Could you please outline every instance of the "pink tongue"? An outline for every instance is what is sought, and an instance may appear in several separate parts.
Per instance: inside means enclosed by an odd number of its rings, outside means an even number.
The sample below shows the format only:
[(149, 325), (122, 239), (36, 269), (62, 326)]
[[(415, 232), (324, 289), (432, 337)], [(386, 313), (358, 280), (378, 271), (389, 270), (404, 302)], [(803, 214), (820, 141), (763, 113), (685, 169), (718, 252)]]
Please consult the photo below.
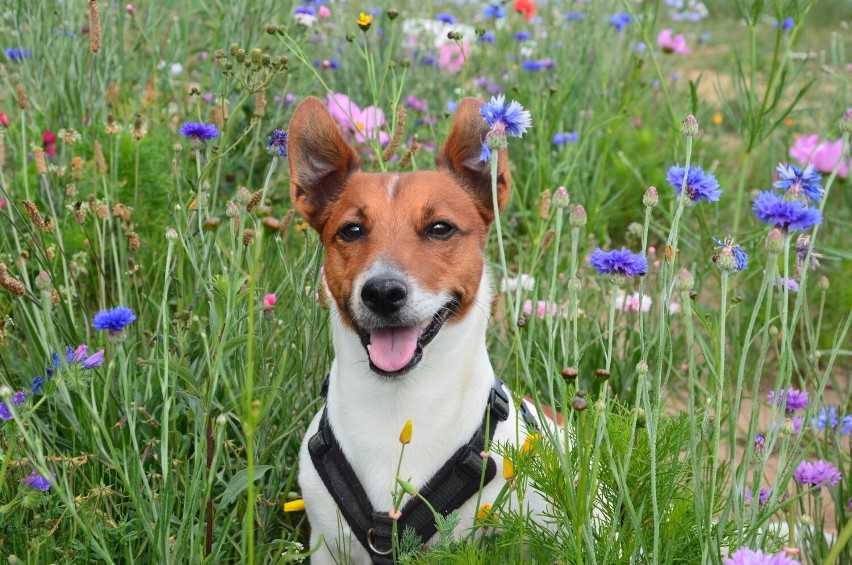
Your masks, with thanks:
[(374, 365), (383, 371), (394, 372), (403, 368), (411, 361), (415, 353), (420, 332), (420, 326), (410, 326), (406, 327), (395, 327), (375, 328), (370, 330), (370, 339), (369, 356)]

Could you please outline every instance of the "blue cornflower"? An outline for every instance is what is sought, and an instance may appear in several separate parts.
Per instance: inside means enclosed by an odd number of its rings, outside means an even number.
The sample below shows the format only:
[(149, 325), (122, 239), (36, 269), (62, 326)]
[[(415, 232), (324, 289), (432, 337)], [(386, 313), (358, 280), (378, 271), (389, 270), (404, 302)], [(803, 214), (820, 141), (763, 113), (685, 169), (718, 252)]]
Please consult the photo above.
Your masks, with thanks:
[(43, 385), (45, 381), (45, 377), (41, 376), (38, 376), (33, 379), (32, 387), (31, 389), (33, 395), (39, 394)]
[(219, 133), (218, 129), (215, 124), (207, 124), (200, 122), (185, 122), (179, 130), (179, 133), (191, 139), (197, 143), (202, 143), (217, 137)]
[(300, 14), (314, 16), (316, 15), (316, 11), (314, 7), (306, 5), (297, 5), (294, 10), (294, 14)]
[(490, 160), (491, 154), (490, 149), (506, 147), (506, 136), (521, 137), (526, 132), (527, 128), (532, 127), (530, 113), (523, 108), (518, 102), (513, 100), (507, 106), (504, 95), (491, 98), (490, 102), (482, 104), (480, 112), (490, 129), (485, 138), (480, 157), (482, 161)]
[(453, 15), (449, 13), (442, 12), (437, 14), (436, 15), (436, 19), (446, 24), (453, 25), (455, 24), (457, 20)]
[(667, 174), (667, 179), (669, 183), (676, 191), (677, 195), (680, 195), (684, 184), (684, 176), (686, 176), (686, 193), (692, 202), (696, 203), (702, 200), (713, 202), (719, 201), (722, 192), (717, 179), (713, 174), (705, 172), (701, 167), (694, 167), (690, 166), (688, 172), (682, 167), (676, 165), (671, 167)]
[(22, 391), (18, 391), (13, 394), (12, 398), (14, 406), (19, 406), (25, 402), (26, 398), (26, 393)]
[(98, 331), (108, 330), (111, 335), (123, 331), (126, 326), (136, 320), (136, 316), (131, 308), (122, 306), (118, 306), (109, 310), (103, 310), (94, 316), (92, 326)]
[(504, 19), (506, 16), (506, 12), (502, 5), (489, 4), (484, 7), (483, 16), (487, 19), (491, 18), (496, 19)]
[(808, 461), (802, 461), (793, 474), (795, 480), (804, 486), (817, 486), (821, 487), (826, 486), (830, 487), (834, 486), (840, 482), (842, 477), (837, 467), (824, 460), (817, 460), (812, 463)]
[(337, 70), (340, 65), (338, 60), (334, 58), (329, 59), (317, 60), (312, 61), (312, 65), (316, 68)]
[(776, 397), (774, 390), (768, 393), (767, 400), (770, 405), (774, 404), (784, 408), (785, 412), (792, 414), (798, 410), (806, 409), (808, 402), (808, 395), (807, 391), (797, 389), (790, 387), (785, 391), (783, 391)]
[(827, 428), (832, 429), (836, 428), (837, 424), (837, 420), (836, 407), (834, 406), (827, 407), (823, 406), (820, 410), (819, 414), (811, 420), (811, 424), (817, 432)]
[(582, 21), (586, 18), (584, 12), (578, 11), (570, 11), (565, 14), (565, 19), (570, 22), (573, 21)]
[(447, 113), (451, 114), (455, 113), (456, 110), (458, 105), (457, 102), (456, 102), (452, 100), (448, 100), (446, 104), (446, 109)]
[(763, 222), (786, 231), (804, 231), (815, 225), (822, 223), (822, 213), (818, 209), (809, 207), (798, 201), (790, 201), (770, 191), (764, 191), (759, 194), (753, 205), (756, 217)]
[[(788, 17), (780, 22), (780, 26), (782, 31), (787, 31), (794, 27), (795, 21), (793, 17)], [(777, 19), (774, 23), (774, 27), (777, 29), (779, 27), (779, 22)]]
[[(771, 497), (772, 489), (765, 488), (761, 487), (759, 491), (758, 498), (758, 505), (764, 505), (769, 499)], [(746, 488), (744, 492), (744, 500), (746, 504), (750, 504), (752, 500), (752, 489)]]
[(578, 134), (575, 132), (560, 132), (553, 135), (552, 140), (553, 145), (558, 146), (563, 146), (569, 143), (576, 143), (579, 138)]
[(528, 32), (524, 31), (520, 31), (513, 34), (513, 36), (516, 40), (520, 41), (524, 41), (532, 39), (531, 38), (531, 34)]
[(287, 157), (287, 133), (285, 130), (276, 128), (272, 132), (268, 139), (267, 151), (274, 156), (283, 157)]
[(533, 72), (542, 70), (544, 67), (544, 62), (537, 60), (528, 60), (523, 62), (522, 66), (525, 70), (529, 71), (533, 71)]
[(434, 56), (430, 55), (426, 55), (421, 61), (421, 65), (426, 66), (432, 66), (436, 64), (437, 60)]
[(852, 415), (848, 415), (843, 417), (841, 424), (840, 430), (842, 434), (852, 434)]
[(741, 548), (736, 551), (728, 558), (723, 559), (723, 565), (798, 565), (798, 562), (782, 553), (773, 554), (765, 553), (761, 550), (753, 550), (749, 548)]
[(0, 420), (9, 421), (13, 419), (12, 413), (9, 408), (5, 402), (0, 403)]
[[(606, 252), (597, 247), (594, 252), (590, 255), (590, 264), (596, 270), (598, 274), (621, 278), (639, 276), (644, 276), (647, 271), (647, 260), (644, 255), (633, 253), (625, 247), (620, 250), (614, 250)], [(613, 282), (621, 282), (614, 278)]]
[(821, 175), (815, 171), (813, 165), (809, 165), (803, 170), (796, 166), (791, 164), (779, 164), (776, 169), (780, 179), (774, 183), (774, 187), (785, 190), (789, 195), (797, 197), (803, 195), (815, 202), (819, 202), (823, 194), (823, 188), (821, 184)]
[(477, 38), (477, 41), (482, 42), (492, 43), (493, 44), (495, 40), (495, 34), (491, 31), (487, 31)]
[(610, 25), (615, 28), (616, 31), (619, 32), (623, 31), (626, 27), (628, 25), (633, 22), (632, 18), (629, 14), (625, 13), (618, 13), (612, 15), (609, 20)]
[(719, 252), (716, 258), (717, 265), (724, 271), (735, 272), (745, 270), (748, 266), (748, 256), (740, 246), (733, 244), (732, 238), (727, 237), (723, 242), (714, 237), (712, 238)]
[(32, 53), (29, 49), (13, 48), (8, 48), (5, 50), (5, 54), (9, 61), (14, 62), (21, 62), (25, 59), (29, 59), (32, 58)]
[(35, 489), (45, 492), (51, 487), (51, 483), (49, 479), (39, 474), (35, 471), (32, 471), (28, 477), (23, 481), (23, 485)]

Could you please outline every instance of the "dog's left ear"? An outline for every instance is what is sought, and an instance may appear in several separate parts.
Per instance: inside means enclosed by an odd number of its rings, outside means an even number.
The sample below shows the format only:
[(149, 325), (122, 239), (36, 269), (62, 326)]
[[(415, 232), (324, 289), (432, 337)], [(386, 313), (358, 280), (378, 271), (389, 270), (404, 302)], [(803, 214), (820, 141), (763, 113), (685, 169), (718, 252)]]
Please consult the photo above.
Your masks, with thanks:
[[(489, 128), (480, 112), (482, 101), (468, 96), (459, 103), (449, 136), (440, 151), (436, 159), (437, 166), (455, 176), (479, 201), (483, 216), (489, 223), (494, 220), (490, 169), (491, 165), (489, 161), (480, 161), (482, 146)], [(511, 184), (508, 167), (507, 152), (505, 148), (498, 151), (497, 188), (498, 209), (502, 212), (508, 200)]]

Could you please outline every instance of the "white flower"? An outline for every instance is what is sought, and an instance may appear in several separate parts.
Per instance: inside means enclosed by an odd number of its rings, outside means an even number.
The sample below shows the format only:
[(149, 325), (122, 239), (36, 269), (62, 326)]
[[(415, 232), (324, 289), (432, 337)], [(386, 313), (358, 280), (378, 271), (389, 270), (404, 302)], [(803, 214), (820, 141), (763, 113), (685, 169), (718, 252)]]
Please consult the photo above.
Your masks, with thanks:
[(532, 291), (535, 287), (535, 279), (533, 276), (521, 273), (517, 278), (509, 277), (511, 278), (505, 278), (501, 281), (500, 292), (505, 293), (509, 291), (516, 291), (519, 285), (524, 290)]
[(176, 63), (172, 63), (169, 69), (171, 76), (175, 77), (181, 74), (183, 70), (183, 65), (180, 63), (174, 62)]
[(643, 295), (640, 304), (639, 293), (633, 293), (629, 295), (622, 291), (619, 291), (618, 297), (616, 299), (616, 308), (622, 311), (635, 313), (641, 311), (646, 312), (650, 311), (652, 300), (647, 294)]

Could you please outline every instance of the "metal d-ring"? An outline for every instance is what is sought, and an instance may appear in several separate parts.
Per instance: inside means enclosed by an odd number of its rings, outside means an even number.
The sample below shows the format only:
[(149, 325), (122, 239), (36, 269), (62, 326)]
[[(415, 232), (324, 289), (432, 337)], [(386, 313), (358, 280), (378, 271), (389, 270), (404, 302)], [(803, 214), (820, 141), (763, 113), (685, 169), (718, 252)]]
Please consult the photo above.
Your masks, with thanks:
[(373, 542), (373, 536), (374, 528), (370, 528), (367, 532), (367, 543), (370, 550), (375, 553), (384, 556), (392, 554), (392, 548), (386, 551), (382, 551), (376, 548)]

